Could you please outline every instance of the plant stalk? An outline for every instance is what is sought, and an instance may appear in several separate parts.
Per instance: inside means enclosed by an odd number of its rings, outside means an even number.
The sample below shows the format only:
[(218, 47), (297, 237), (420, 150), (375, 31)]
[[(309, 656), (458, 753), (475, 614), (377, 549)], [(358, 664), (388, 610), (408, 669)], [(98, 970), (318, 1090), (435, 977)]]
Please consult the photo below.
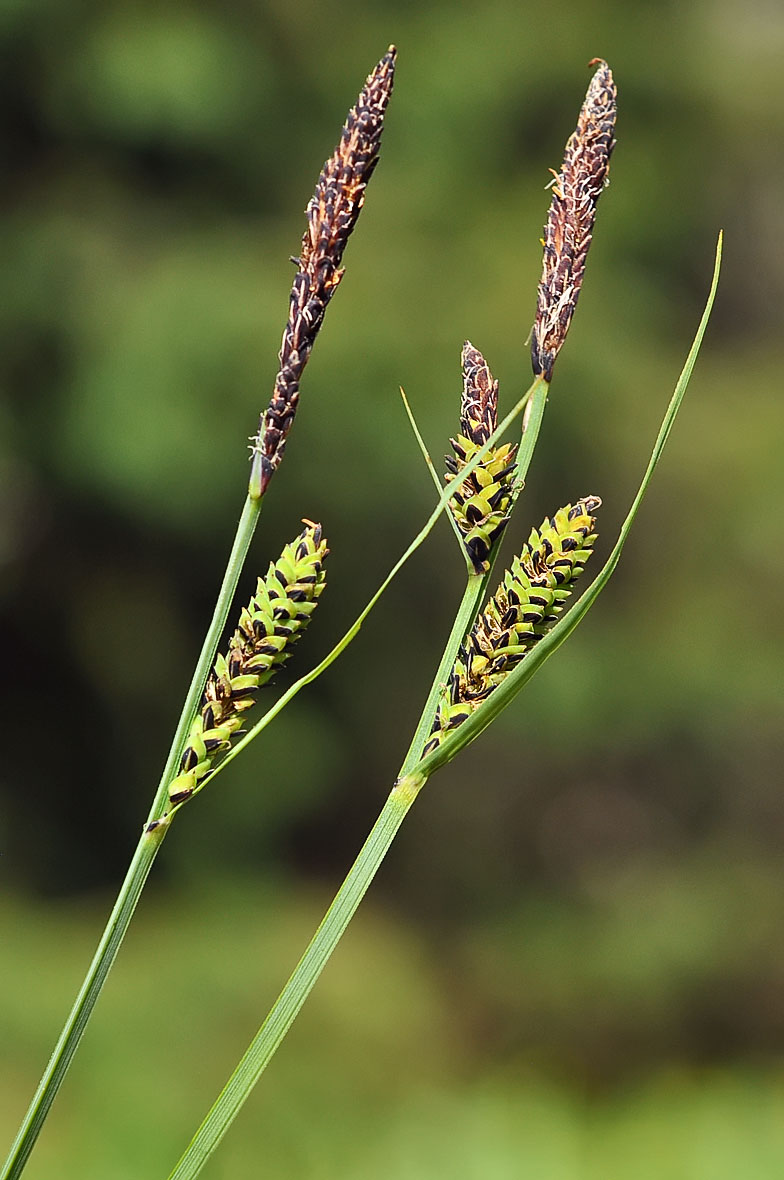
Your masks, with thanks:
[(413, 804), (426, 779), (414, 772), (400, 779), (393, 788), (364, 845), (306, 950), (252, 1042), (170, 1176), (169, 1180), (193, 1180), (218, 1145), (295, 1019), (362, 900), (407, 813)]
[(153, 862), (168, 829), (167, 822), (148, 832), (148, 825), (162, 815), (168, 801), (168, 784), (175, 776), (192, 720), (197, 710), (232, 603), (236, 588), (261, 510), (262, 498), (251, 488), (244, 505), (214, 611), (195, 669), (149, 815), (116, 901), (82, 985), (0, 1174), (0, 1180), (17, 1180), (24, 1168), (77, 1048), (126, 933)]

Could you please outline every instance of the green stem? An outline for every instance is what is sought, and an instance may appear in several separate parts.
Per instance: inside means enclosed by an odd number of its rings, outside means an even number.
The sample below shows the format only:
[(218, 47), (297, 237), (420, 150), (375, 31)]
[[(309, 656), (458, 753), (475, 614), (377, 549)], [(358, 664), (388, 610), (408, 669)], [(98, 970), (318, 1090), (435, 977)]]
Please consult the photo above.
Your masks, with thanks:
[[(168, 829), (168, 824), (162, 824), (150, 833), (145, 826), (113, 909), (80, 990), (0, 1174), (0, 1180), (16, 1180), (23, 1170), (76, 1050), (126, 933), (154, 859)], [(168, 800), (168, 784), (175, 775), (184, 745), (220, 640), (261, 509), (262, 499), (249, 493), (245, 503), (210, 625), (207, 632), (148, 819), (148, 824), (162, 815)]]
[(404, 819), (426, 780), (416, 773), (399, 780), (391, 792), (364, 845), (301, 959), (229, 1080), (170, 1176), (169, 1180), (190, 1180), (197, 1175), (228, 1129), (296, 1017), (356, 911)]
[(486, 583), (486, 574), (469, 573), (466, 588), (460, 604), (449, 636), (411, 743), (401, 768), (401, 774), (408, 773), (419, 760), (424, 746), (430, 734), (438, 705), (454, 664), (458, 649), (471, 625), (483, 594), (483, 588)]
[(540, 429), (546, 405), (549, 388), (549, 384), (539, 377), (531, 388), (531, 396), (526, 411), (521, 441), (518, 452), (517, 459), (516, 488), (515, 501), (523, 487), (538, 439)]

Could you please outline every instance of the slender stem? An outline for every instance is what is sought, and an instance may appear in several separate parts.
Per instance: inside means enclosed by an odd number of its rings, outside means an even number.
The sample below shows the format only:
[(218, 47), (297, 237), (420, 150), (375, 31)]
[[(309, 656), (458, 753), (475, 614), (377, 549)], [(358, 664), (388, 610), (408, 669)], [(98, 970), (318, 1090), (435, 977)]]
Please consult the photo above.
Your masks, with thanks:
[(168, 801), (168, 785), (177, 772), (180, 757), (186, 741), (191, 723), (197, 710), (234, 597), (238, 581), (243, 568), (261, 510), (263, 498), (249, 493), (244, 504), (212, 617), (184, 703), (159, 785), (148, 818), (148, 823), (160, 817), (165, 811)]
[(517, 496), (522, 489), (538, 439), (550, 385), (540, 377), (533, 384), (531, 390), (531, 396), (524, 414), (522, 436), (517, 458)]
[(364, 896), (405, 817), (426, 780), (415, 773), (397, 781), (364, 845), (301, 959), (229, 1080), (170, 1176), (170, 1180), (190, 1180), (197, 1175), (226, 1132), (300, 1010)]
[[(161, 824), (152, 831), (144, 829), (93, 959), (0, 1175), (0, 1180), (16, 1180), (23, 1170), (76, 1050), (126, 933), (154, 859), (168, 829), (168, 824)], [(148, 824), (163, 813), (168, 797), (168, 785), (174, 775), (220, 639), (261, 509), (262, 498), (249, 494), (245, 503), (210, 625), (206, 635), (148, 819)]]
[(421, 752), (430, 734), (438, 705), (449, 678), (458, 649), (471, 625), (487, 579), (484, 574), (470, 573), (463, 596), (415, 732), (401, 768), (401, 773), (406, 774), (419, 760)]
[(4, 1166), (2, 1180), (15, 1180), (22, 1172), (80, 1040), (127, 929), (156, 854), (166, 830), (162, 828), (141, 838), (87, 974)]

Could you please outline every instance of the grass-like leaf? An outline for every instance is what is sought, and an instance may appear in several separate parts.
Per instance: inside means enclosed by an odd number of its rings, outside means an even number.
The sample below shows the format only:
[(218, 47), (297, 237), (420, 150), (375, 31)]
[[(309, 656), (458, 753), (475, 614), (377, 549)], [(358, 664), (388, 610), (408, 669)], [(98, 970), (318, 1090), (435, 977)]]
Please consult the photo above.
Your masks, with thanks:
[[(441, 494), (443, 487), (442, 482), (436, 470), (404, 390), (401, 386), (400, 392), (406, 414), (423, 458), (435, 486), (437, 494)], [(470, 568), (470, 562), (467, 556), (463, 542), (463, 537), (451, 510), (447, 515), (465, 563)]]

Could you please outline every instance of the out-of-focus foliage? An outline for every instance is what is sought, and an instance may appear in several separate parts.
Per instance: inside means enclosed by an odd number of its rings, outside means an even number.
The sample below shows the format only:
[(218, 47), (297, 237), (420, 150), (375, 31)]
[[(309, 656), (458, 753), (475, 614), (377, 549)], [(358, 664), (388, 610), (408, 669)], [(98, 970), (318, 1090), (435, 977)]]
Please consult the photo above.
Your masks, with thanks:
[[(480, 959), (464, 934), (451, 938), (439, 966), (408, 920), (391, 919), (372, 900), (353, 928), (207, 1174), (240, 1178), (261, 1165), (271, 1174), (330, 1180), (340, 1177), (409, 1180), (542, 1177), (546, 1180), (620, 1180), (632, 1173), (649, 1180), (779, 1179), (784, 1151), (784, 1079), (768, 1061), (694, 1063), (668, 1055), (668, 1024), (699, 1019), (698, 990), (740, 956), (702, 933), (720, 917), (710, 896), (693, 897), (686, 919), (693, 942), (671, 937), (653, 911), (671, 906), (664, 884), (648, 879), (641, 915), (631, 899), (577, 933), (578, 918), (542, 897), (514, 917), (514, 935), (526, 949), (509, 959), (508, 930), (484, 932)], [(145, 906), (28, 1168), (29, 1180), (124, 1180), (167, 1173), (231, 1066), (327, 900), (327, 893), (271, 891), (255, 879), (212, 880), (166, 894)], [(10, 1134), (20, 1091), (32, 1087), (61, 1015), (62, 999), (80, 976), (102, 908), (67, 905), (40, 907), (3, 906), (5, 952), (26, 967), (7, 981), (0, 1023), (6, 1068), (0, 1095), (0, 1132)], [(615, 1086), (596, 1082), (613, 1052), (619, 1077)], [(711, 865), (705, 875), (725, 903), (728, 890)], [(743, 944), (744, 955), (760, 951), (759, 935)], [(654, 1047), (653, 1060), (641, 1069), (641, 1051)], [(494, 963), (491, 995), (487, 991), (487, 962)], [(770, 924), (784, 920), (781, 902)], [(585, 1076), (585, 1050), (595, 1076)], [(682, 1006), (691, 989), (694, 1009)]]
[[(784, 812), (780, 795), (782, 630), (776, 619), (784, 565), (777, 524), (781, 487), (784, 173), (780, 148), (784, 14), (766, 0), (594, 5), (324, 3), (243, 5), (7, 0), (0, 11), (3, 167), (0, 293), (0, 636), (5, 654), (2, 874), (19, 899), (8, 911), (8, 992), (19, 1065), (2, 1110), (20, 1114), (88, 956), (103, 907), (59, 925), (60, 908), (90, 889), (117, 885), (145, 813), (215, 594), (245, 489), (247, 440), (269, 395), (304, 205), (365, 75), (392, 40), (401, 54), (380, 165), (307, 375), (285, 461), (270, 490), (242, 597), (306, 516), (323, 522), (333, 553), (319, 618), (292, 662), (300, 672), (331, 645), (427, 515), (434, 495), (398, 403), (403, 384), (436, 458), (458, 426), (460, 345), (467, 336), (487, 355), (507, 407), (530, 380), (525, 339), (533, 315), (549, 166), (558, 167), (597, 53), (609, 60), (619, 86), (618, 142), (576, 319), (558, 364), (540, 446), (505, 545), (516, 547), (547, 511), (588, 492), (602, 495), (600, 556), (625, 512), (702, 308), (718, 227), (726, 229), (725, 271), (712, 325), (671, 445), (615, 579), (588, 622), (495, 728), (429, 785), (377, 882), (374, 910), (322, 981), (346, 994), (314, 1001), (265, 1083), (265, 1143), (285, 1110), (271, 1174), (517, 1176), (614, 1176), (690, 1177), (781, 1174), (784, 1146), (763, 1112), (781, 1109), (784, 1024), (781, 888)], [(152, 1173), (180, 1147), (304, 943), (319, 906), (275, 908), (264, 889), (331, 888), (346, 869), (396, 772), (461, 591), (462, 562), (446, 523), (393, 587), (344, 658), (180, 819), (157, 867), (140, 926), (98, 1012), (49, 1141), (50, 1167), (84, 1145), (65, 1113), (94, 1128), (90, 1175), (125, 1176), (115, 1151), (156, 1089), (152, 1053), (169, 1052), (171, 1101), (157, 1145), (126, 1174)], [(152, 1040), (133, 1067), (112, 1044), (123, 1002)], [(270, 978), (234, 976), (220, 947), (225, 922), (236, 932), (232, 956), (250, 941)], [(187, 995), (195, 1067), (181, 1087), (182, 1047), (161, 1049)], [(400, 922), (409, 930), (399, 990), (368, 979), (375, 958), (391, 967)], [(333, 1118), (340, 1094), (382, 1141), (367, 1158), (352, 1123)], [(210, 884), (241, 868), (245, 908)], [(341, 1082), (324, 1084), (348, 1040), (354, 1054)], [(303, 1133), (306, 1116), (331, 1138), (323, 1151)], [(326, 1052), (324, 1025), (352, 1018)], [(133, 1004), (142, 978), (158, 1002)], [(199, 906), (176, 916), (196, 888)]]

